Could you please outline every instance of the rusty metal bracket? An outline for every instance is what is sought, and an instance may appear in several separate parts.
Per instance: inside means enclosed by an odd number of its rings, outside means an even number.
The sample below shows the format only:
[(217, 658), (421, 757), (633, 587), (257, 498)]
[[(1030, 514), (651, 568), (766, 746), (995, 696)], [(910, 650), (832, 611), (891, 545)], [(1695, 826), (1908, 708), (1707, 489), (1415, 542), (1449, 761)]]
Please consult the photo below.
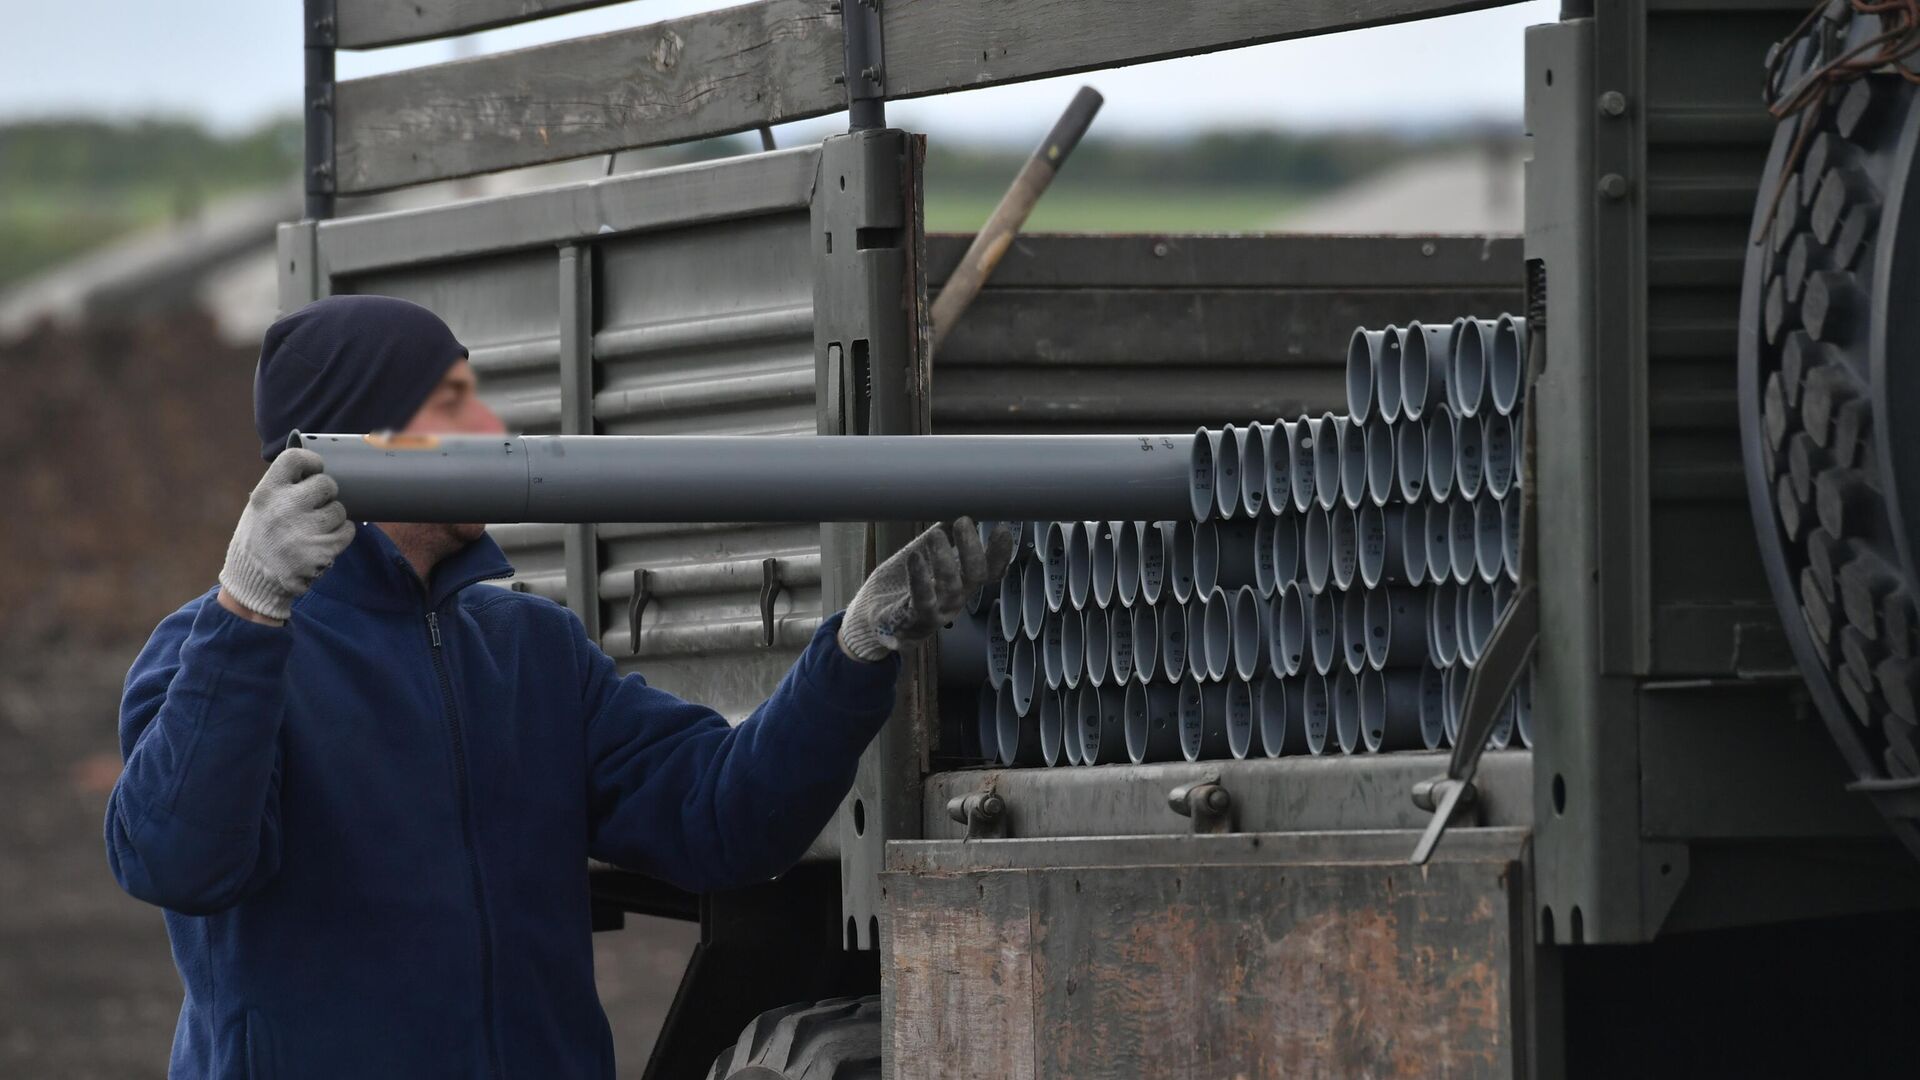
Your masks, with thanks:
[(1177, 787), (1168, 794), (1169, 806), (1177, 813), (1190, 818), (1190, 831), (1195, 834), (1228, 834), (1235, 831), (1233, 800), (1230, 793), (1222, 786), (1217, 773)]
[(630, 632), (630, 655), (638, 655), (640, 646), (642, 615), (652, 600), (652, 571), (644, 568), (636, 568), (633, 574), (633, 587), (628, 607), (628, 616)]
[(762, 561), (762, 583), (759, 599), (759, 604), (762, 623), (762, 647), (772, 647), (775, 642), (775, 603), (779, 594), (786, 586), (780, 575), (779, 559), (769, 556)]
[(947, 813), (953, 820), (966, 826), (966, 839), (1007, 838), (1008, 826), (1005, 799), (989, 786), (983, 790), (952, 798), (946, 804)]

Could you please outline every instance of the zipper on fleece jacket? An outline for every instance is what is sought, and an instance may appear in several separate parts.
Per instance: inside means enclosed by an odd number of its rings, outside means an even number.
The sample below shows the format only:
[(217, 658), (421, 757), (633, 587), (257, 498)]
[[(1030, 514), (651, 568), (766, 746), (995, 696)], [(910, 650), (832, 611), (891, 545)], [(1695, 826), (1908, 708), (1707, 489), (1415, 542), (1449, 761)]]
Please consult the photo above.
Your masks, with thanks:
[(436, 612), (430, 610), (426, 615), (431, 654), (439, 684), (453, 762), (465, 852), (474, 904), (481, 924), (481, 980), (483, 1015), (482, 1020), (491, 1074), (496, 1077), (505, 1077), (497, 1046), (494, 1019), (495, 1001), (492, 925), (479, 868), (468, 766), (463, 727), (455, 702), (451, 680), (443, 651), (443, 643)]

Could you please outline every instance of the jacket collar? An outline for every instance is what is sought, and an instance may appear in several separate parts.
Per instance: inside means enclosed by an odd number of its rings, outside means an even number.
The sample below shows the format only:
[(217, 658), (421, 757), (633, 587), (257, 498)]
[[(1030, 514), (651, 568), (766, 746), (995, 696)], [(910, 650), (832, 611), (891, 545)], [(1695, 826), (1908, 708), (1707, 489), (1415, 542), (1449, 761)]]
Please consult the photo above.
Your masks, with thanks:
[(408, 613), (436, 610), (462, 590), (476, 583), (511, 576), (513, 568), (492, 536), (486, 534), (436, 564), (424, 586), (387, 534), (372, 523), (359, 523), (353, 541), (314, 582), (313, 590), (355, 606), (377, 610)]

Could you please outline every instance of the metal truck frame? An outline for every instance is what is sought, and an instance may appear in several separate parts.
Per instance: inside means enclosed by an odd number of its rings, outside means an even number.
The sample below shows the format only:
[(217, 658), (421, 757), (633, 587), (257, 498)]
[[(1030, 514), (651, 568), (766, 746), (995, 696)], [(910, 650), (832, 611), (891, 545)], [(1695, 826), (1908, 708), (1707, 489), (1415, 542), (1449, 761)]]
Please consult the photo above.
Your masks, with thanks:
[[(1483, 0), (1115, 0), (1017, 5), (987, 0), (769, 0), (579, 40), (337, 83), (332, 53), (470, 32), (606, 2), (307, 0), (307, 218), (279, 233), (282, 308), (335, 292), (386, 292), (427, 303), (469, 343), (488, 398), (516, 430), (534, 434), (923, 434), (1171, 431), (1326, 408), (1341, 400), (1345, 342), (1354, 325), (1537, 311), (1550, 357), (1531, 388), (1538, 443), (1538, 746), (1483, 758), (1470, 805), (1423, 867), (1407, 861), (1431, 814), (1413, 795), (1444, 763), (1425, 753), (1056, 769), (993, 769), (964, 760), (929, 653), (911, 658), (891, 723), (868, 752), (841, 814), (795, 871), (761, 888), (698, 898), (612, 867), (594, 867), (597, 927), (636, 912), (700, 920), (702, 936), (646, 1075), (697, 1077), (760, 1011), (804, 1000), (880, 992), (892, 1076), (1406, 1075), (1551, 1076), (1661, 1072), (1684, 1032), (1725, 1033), (1745, 996), (1685, 995), (1704, 971), (1845, 982), (1826, 996), (1776, 987), (1795, 1007), (1715, 1062), (1763, 1061), (1794, 1036), (1890, 1005), (1866, 973), (1907, 924), (1872, 915), (1920, 906), (1920, 874), (1847, 778), (1806, 703), (1753, 547), (1732, 386), (1741, 263), (1772, 123), (1756, 102), (1760, 58), (1805, 12), (1800, 0), (1578, 0), (1528, 35), (1526, 237), (1037, 236), (1021, 239), (933, 360), (927, 299), (950, 275), (968, 238), (923, 234), (920, 137), (884, 126), (884, 102), (1489, 7)], [(814, 629), (916, 525), (913, 521), (806, 525), (514, 525), (495, 528), (526, 589), (568, 604), (611, 655), (663, 686), (739, 716), (764, 696)], [(811, 145), (417, 210), (333, 219), (336, 196), (754, 129), (846, 109), (851, 130)], [(1175, 805), (1199, 783), (1230, 793), (1228, 815)], [(1000, 814), (964, 813), (967, 797), (990, 793)]]

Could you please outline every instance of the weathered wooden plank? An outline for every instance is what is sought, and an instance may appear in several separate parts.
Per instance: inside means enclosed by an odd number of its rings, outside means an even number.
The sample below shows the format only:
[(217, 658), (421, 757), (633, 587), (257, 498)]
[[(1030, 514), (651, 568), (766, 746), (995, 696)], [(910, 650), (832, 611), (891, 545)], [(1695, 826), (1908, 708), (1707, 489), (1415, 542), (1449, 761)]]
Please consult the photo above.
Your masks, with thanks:
[(1033, 1076), (1038, 1079), (1094, 1076), (1512, 1077), (1526, 1058), (1523, 959), (1528, 948), (1523, 862), (1478, 857), (1413, 868), (1400, 863), (1103, 866), (885, 875), (889, 907), (890, 1049), (915, 1077)]
[(842, 67), (840, 20), (828, 0), (769, 0), (623, 31), (341, 83), (336, 90), (338, 120), (335, 165), (339, 191), (358, 193), (635, 147), (676, 142), (823, 114), (843, 106), (842, 89), (833, 82)]
[(1109, 0), (1096, 6), (1074, 0), (887, 0), (884, 10), (887, 97), (904, 98), (997, 85), (1499, 6), (1515, 0)]
[[(598, 36), (341, 83), (337, 88), (336, 186), (348, 194), (637, 147), (682, 141), (816, 116), (844, 108), (841, 25), (833, 0), (768, 0)], [(1496, 6), (1503, 0), (1108, 0), (1093, 20), (1079, 0), (889, 0), (884, 9), (886, 94), (891, 98), (923, 96)]]
[(340, 48), (365, 49), (464, 34), (612, 4), (622, 0), (336, 0), (337, 39)]

